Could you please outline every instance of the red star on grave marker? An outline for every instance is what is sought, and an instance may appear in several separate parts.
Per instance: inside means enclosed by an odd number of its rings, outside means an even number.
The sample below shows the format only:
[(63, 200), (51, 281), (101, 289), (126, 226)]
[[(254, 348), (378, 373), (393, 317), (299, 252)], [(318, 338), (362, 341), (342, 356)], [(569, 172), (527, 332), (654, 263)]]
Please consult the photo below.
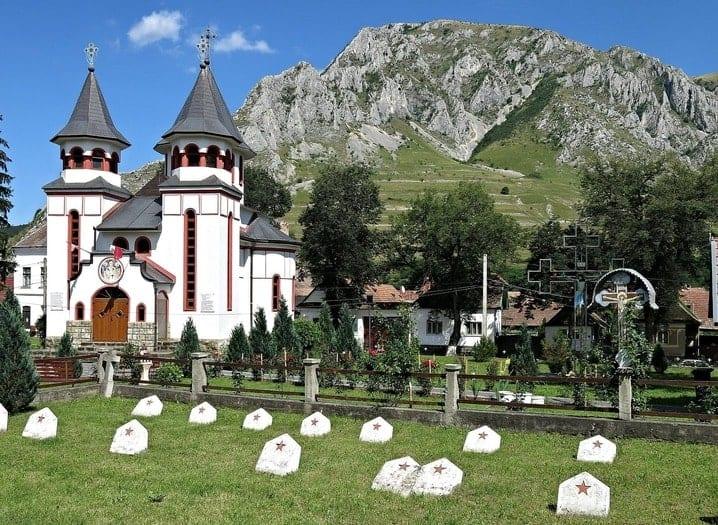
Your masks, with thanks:
[(434, 468), (434, 473), (438, 474), (442, 474), (443, 471), (447, 469), (447, 468), (440, 464), (440, 465), (432, 467)]
[(480, 440), (481, 439), (486, 439), (488, 435), (486, 432), (482, 432), (478, 434)]
[(147, 405), (151, 405), (153, 402), (153, 400), (152, 399), (148, 399), (146, 402)]
[(135, 431), (131, 428), (126, 428), (125, 431), (125, 435), (128, 436), (129, 436)]
[(45, 418), (45, 416), (43, 415), (39, 415), (37, 421), (40, 423), (42, 423)]
[(410, 466), (408, 463), (405, 462), (399, 465), (399, 469), (402, 470), (406, 471)]
[(602, 446), (602, 442), (599, 440), (597, 440), (593, 442), (593, 448), (599, 448), (599, 450)]
[(316, 426), (318, 422), (318, 421), (316, 418), (311, 420), (311, 424), (312, 426)]
[(260, 418), (261, 417), (260, 414), (256, 414), (253, 416), (253, 420), (256, 421), (258, 421)]
[(578, 492), (579, 495), (582, 494), (588, 495), (588, 489), (592, 486), (586, 485), (585, 481), (581, 481), (583, 482), (579, 485), (576, 485)]
[(282, 440), (281, 442), (277, 443), (276, 446), (276, 450), (282, 452), (283, 452), (283, 448), (287, 446)]
[(202, 414), (205, 412), (205, 408), (204, 407), (200, 407), (198, 410), (199, 413)]
[(381, 424), (380, 423), (377, 423), (373, 424), (373, 428), (376, 432), (377, 431), (381, 428)]

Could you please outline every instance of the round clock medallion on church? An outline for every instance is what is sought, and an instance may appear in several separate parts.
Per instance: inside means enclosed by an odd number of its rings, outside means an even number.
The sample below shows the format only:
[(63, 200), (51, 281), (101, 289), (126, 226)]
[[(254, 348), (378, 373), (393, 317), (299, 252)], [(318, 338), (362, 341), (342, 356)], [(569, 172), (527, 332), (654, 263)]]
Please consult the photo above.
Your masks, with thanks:
[(124, 273), (124, 268), (120, 261), (115, 259), (114, 257), (107, 257), (101, 261), (98, 268), (99, 278), (106, 284), (115, 284), (120, 281)]

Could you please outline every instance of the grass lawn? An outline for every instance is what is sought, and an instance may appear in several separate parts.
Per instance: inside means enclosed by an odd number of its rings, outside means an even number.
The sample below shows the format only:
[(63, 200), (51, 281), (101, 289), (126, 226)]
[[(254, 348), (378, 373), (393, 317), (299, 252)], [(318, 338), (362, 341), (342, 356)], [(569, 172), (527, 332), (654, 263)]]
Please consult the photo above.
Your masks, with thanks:
[[(396, 421), (393, 441), (383, 445), (359, 443), (360, 420), (333, 418), (333, 430), (327, 437), (310, 439), (298, 436), (301, 415), (275, 413), (273, 427), (261, 432), (242, 431), (241, 424), (246, 411), (220, 408), (218, 423), (204, 428), (187, 425), (189, 406), (167, 402), (162, 417), (141, 420), (150, 431), (150, 449), (140, 457), (109, 454), (108, 450), (115, 428), (128, 421), (135, 400), (91, 398), (83, 400), (49, 405), (59, 418), (59, 437), (40, 443), (19, 437), (28, 414), (12, 415), (8, 433), (0, 435), (1, 492), (0, 522), (5, 523), (243, 523), (510, 523), (595, 522), (591, 520), (558, 519), (548, 507), (556, 502), (558, 483), (586, 469), (612, 488), (612, 504), (609, 518), (595, 523), (695, 523), (703, 516), (718, 516), (718, 449), (707, 445), (689, 445), (626, 439), (618, 440), (619, 453), (615, 465), (580, 464), (574, 458), (579, 437), (502, 431), (502, 450), (492, 455), (461, 453), (465, 430)], [(446, 456), (465, 471), (464, 483), (449, 498), (403, 497), (370, 490), (371, 481), (385, 461), (409, 454), (422, 464)], [(300, 471), (285, 478), (255, 473), (253, 468), (264, 442), (286, 432), (291, 433), (303, 447)]]

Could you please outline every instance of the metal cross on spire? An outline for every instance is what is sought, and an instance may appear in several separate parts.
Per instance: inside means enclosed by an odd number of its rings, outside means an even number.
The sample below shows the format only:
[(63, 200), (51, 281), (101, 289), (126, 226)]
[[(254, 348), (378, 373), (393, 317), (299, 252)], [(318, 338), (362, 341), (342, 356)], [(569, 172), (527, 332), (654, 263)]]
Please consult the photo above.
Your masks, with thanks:
[(93, 72), (94, 70), (95, 59), (99, 51), (99, 49), (93, 42), (89, 42), (84, 50), (88, 64), (88, 69)]
[(208, 26), (203, 33), (199, 36), (199, 41), (196, 46), (198, 50), (199, 57), (201, 62), (201, 66), (204, 67), (210, 63), (211, 47), (212, 40), (216, 38), (216, 35), (213, 30)]

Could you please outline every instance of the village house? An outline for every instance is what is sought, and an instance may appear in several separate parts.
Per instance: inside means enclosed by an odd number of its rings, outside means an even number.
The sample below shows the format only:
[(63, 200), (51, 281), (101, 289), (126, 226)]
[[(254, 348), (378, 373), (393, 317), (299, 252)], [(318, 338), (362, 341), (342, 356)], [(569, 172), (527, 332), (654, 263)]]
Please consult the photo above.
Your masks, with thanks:
[(270, 330), (282, 296), (294, 310), (295, 256), (299, 243), (275, 227), (270, 219), (244, 205), (244, 164), (256, 155), (237, 130), (213, 75), (208, 56), (201, 62), (197, 78), (173, 125), (161, 137), (155, 148), (165, 159), (165, 170), (134, 195), (124, 188), (119, 171), (122, 151), (131, 145), (113, 123), (92, 64), (68, 122), (51, 140), (60, 147), (61, 175), (43, 187), (47, 197), (46, 247), (29, 234), (16, 247), (18, 267), (16, 290), (22, 291), (28, 267), (28, 293), (22, 295), (22, 307), (28, 306), (30, 323), (39, 316), (37, 286), (41, 281), (39, 261), (47, 257), (47, 336), (52, 342), (68, 330), (79, 343), (122, 343), (130, 341), (151, 349), (158, 341), (178, 339), (187, 320), (192, 319), (202, 340), (226, 340), (235, 325), (251, 326), (253, 315), (261, 308), (266, 309)]
[(14, 292), (20, 304), (23, 320), (26, 328), (34, 328), (45, 309), (45, 282), (47, 247), (47, 231), (46, 224), (44, 221), (28, 230), (13, 247), (16, 265), (13, 278)]

